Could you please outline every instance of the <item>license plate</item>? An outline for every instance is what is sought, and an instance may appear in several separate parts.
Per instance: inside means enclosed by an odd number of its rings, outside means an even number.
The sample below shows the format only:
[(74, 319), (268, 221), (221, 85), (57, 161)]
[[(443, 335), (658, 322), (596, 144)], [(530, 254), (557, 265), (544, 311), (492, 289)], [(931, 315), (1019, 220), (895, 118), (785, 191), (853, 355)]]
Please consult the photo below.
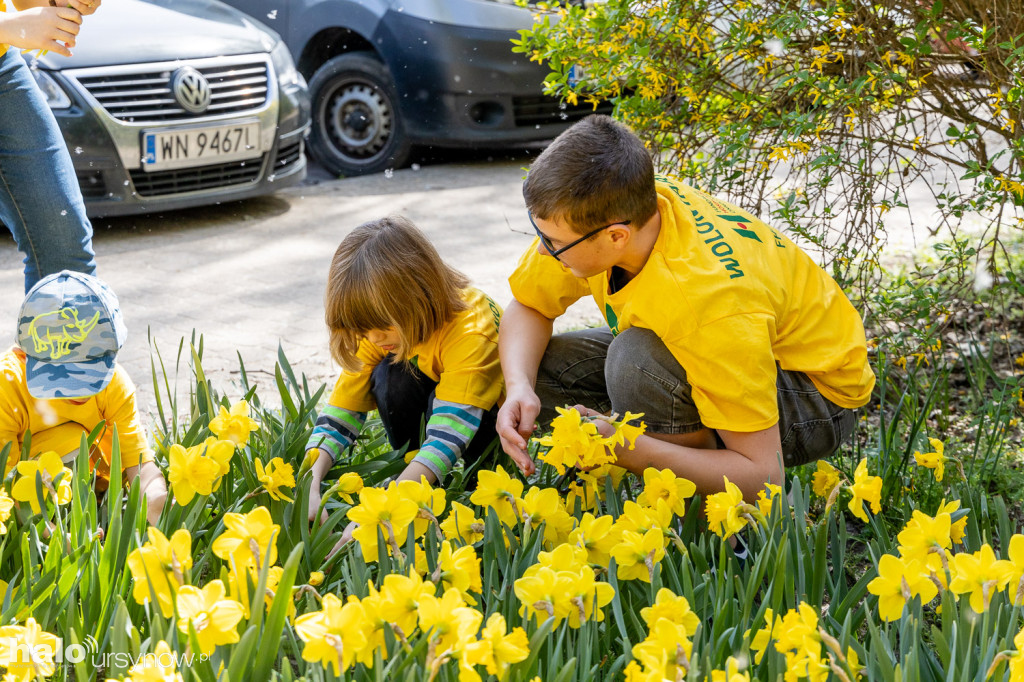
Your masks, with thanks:
[(198, 128), (144, 131), (142, 142), (142, 168), (147, 171), (155, 171), (214, 164), (259, 157), (261, 153), (259, 147), (259, 122), (246, 123)]

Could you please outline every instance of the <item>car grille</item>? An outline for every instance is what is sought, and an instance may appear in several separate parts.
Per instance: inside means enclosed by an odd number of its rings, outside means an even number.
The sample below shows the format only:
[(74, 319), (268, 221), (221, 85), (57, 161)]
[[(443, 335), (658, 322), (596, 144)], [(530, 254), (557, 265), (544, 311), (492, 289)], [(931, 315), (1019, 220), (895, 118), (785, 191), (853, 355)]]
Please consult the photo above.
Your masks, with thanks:
[[(248, 111), (262, 107), (266, 101), (268, 93), (268, 65), (263, 59), (253, 59), (232, 64), (200, 65), (184, 61), (171, 65), (136, 65), (103, 69), (101, 74), (78, 75), (77, 79), (111, 116), (121, 121), (142, 122), (176, 121), (201, 116), (221, 115)], [(170, 88), (170, 79), (177, 68), (188, 65), (196, 68), (210, 83), (212, 94), (210, 107), (201, 114), (189, 113), (177, 103)]]
[(300, 140), (288, 146), (279, 148), (276, 161), (273, 170), (278, 171), (294, 163), (300, 159), (302, 152), (302, 141)]
[(513, 97), (513, 108), (516, 127), (530, 126), (577, 121), (591, 114), (612, 114), (613, 106), (611, 102), (606, 101), (600, 102), (595, 110), (592, 104), (583, 103), (576, 105), (571, 105), (564, 103), (556, 97), (542, 95)]
[(102, 171), (94, 170), (92, 171), (80, 171), (76, 172), (78, 183), (84, 199), (89, 200), (95, 200), (104, 198), (108, 195), (104, 184)]
[(142, 197), (153, 197), (253, 183), (259, 178), (263, 162), (262, 158), (194, 168), (151, 172), (140, 170), (129, 171), (136, 191)]

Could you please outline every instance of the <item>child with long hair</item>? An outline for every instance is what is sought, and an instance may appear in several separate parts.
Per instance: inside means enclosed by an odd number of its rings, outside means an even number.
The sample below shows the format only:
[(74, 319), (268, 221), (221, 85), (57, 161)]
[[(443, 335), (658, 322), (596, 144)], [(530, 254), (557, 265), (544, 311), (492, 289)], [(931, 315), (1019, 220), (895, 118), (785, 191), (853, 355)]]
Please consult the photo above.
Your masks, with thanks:
[(325, 298), (326, 320), (330, 333), (331, 355), (344, 368), (306, 446), (317, 450), (308, 514), (313, 521), (321, 500), (321, 483), (330, 467), (355, 440), (365, 422), (367, 412), (377, 408), (391, 446), (417, 451), (398, 479), (442, 483), (461, 458), (467, 466), (476, 461), (495, 440), (495, 418), (504, 387), (499, 363), (497, 333), (501, 310), (487, 295), (470, 287), (468, 277), (445, 264), (426, 236), (405, 217), (393, 216), (359, 225), (341, 242), (331, 264)]

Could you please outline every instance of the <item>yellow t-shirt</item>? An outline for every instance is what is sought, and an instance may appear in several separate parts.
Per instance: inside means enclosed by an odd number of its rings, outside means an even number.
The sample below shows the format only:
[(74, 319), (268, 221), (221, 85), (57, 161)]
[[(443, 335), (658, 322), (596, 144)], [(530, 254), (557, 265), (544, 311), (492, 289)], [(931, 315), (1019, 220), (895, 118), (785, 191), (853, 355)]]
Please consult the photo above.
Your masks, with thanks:
[(117, 365), (112, 380), (104, 390), (77, 405), (68, 399), (35, 399), (29, 393), (26, 386), (24, 353), (15, 347), (0, 355), (0, 449), (8, 442), (13, 444), (6, 464), (6, 471), (10, 471), (19, 460), (25, 433), (31, 431), (31, 454), (34, 458), (47, 451), (56, 451), (62, 458), (79, 452), (82, 434), (88, 435), (101, 421), (106, 420), (105, 427), (95, 444), (91, 464), (101, 478), (109, 480), (110, 462), (113, 444), (113, 428), (117, 427), (123, 469), (154, 459), (154, 452), (149, 448), (136, 406), (134, 385), (124, 369)]
[(778, 423), (776, 368), (805, 372), (824, 396), (842, 407), (855, 408), (868, 402), (875, 378), (868, 362), (862, 319), (834, 280), (789, 239), (741, 209), (673, 180), (659, 178), (656, 185), (662, 227), (646, 265), (633, 279), (615, 293), (610, 293), (608, 272), (580, 280), (553, 258), (536, 253), (536, 243), (524, 254), (509, 281), (515, 299), (553, 320), (578, 298), (590, 293), (615, 334), (632, 326), (653, 330), (683, 367), (704, 426), (750, 433)]
[[(452, 320), (424, 342), (412, 348), (409, 357), (426, 376), (438, 383), (435, 393), (436, 398), (488, 410), (496, 404), (503, 395), (504, 387), (498, 353), (497, 334), (501, 308), (482, 292), (471, 288), (465, 290), (463, 297), (469, 307), (455, 316)], [(328, 401), (330, 405), (357, 412), (366, 412), (377, 408), (370, 390), (371, 371), (387, 356), (380, 348), (364, 339), (361, 343), (357, 355), (364, 365), (358, 372), (343, 371), (336, 383)]]

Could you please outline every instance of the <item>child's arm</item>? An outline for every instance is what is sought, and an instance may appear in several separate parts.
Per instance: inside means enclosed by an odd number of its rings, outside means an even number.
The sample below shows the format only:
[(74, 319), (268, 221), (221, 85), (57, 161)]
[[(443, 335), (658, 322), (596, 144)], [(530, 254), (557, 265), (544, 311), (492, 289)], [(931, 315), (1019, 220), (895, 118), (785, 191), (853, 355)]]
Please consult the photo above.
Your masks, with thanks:
[[(431, 472), (427, 479), (432, 483), (444, 480), (454, 467), (479, 429), (484, 412), (482, 408), (435, 398), (431, 415), (427, 422), (425, 439), (413, 460), (400, 477), (400, 480), (418, 480), (421, 473)], [(410, 472), (408, 468), (417, 465), (417, 473)]]
[[(306, 451), (318, 449), (320, 455), (312, 468), (312, 482), (310, 490), (308, 512), (310, 521), (314, 520), (321, 503), (321, 485), (327, 473), (344, 450), (352, 444), (361, 430), (366, 418), (366, 413), (353, 411), (327, 404), (316, 421), (313, 432), (307, 442)], [(326, 510), (321, 518), (322, 522), (326, 520)]]
[(45, 50), (66, 56), (71, 56), (70, 47), (74, 47), (82, 19), (79, 11), (66, 7), (56, 8), (48, 6), (42, 7), (32, 7), (10, 14), (0, 13), (0, 43), (11, 45), (26, 50)]
[(124, 481), (130, 484), (137, 476), (140, 480), (141, 493), (147, 498), (147, 518), (150, 525), (157, 525), (159, 519), (165, 504), (167, 493), (166, 483), (160, 470), (153, 461), (146, 460), (137, 466), (127, 467), (124, 471)]

